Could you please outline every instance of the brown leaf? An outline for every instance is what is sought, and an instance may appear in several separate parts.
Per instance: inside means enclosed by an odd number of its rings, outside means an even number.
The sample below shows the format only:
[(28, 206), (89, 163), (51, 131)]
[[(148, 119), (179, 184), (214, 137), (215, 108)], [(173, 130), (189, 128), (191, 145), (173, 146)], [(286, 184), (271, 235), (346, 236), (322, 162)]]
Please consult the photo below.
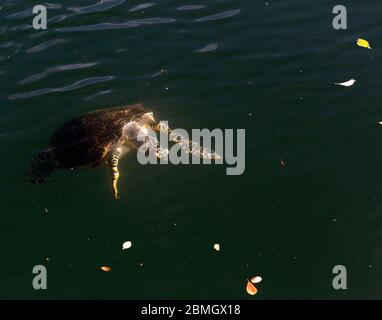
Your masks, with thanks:
[(111, 269), (111, 267), (106, 266), (102, 266), (101, 269), (102, 270), (106, 272), (109, 272)]
[(248, 280), (247, 283), (246, 290), (249, 295), (256, 295), (258, 291), (256, 287)]

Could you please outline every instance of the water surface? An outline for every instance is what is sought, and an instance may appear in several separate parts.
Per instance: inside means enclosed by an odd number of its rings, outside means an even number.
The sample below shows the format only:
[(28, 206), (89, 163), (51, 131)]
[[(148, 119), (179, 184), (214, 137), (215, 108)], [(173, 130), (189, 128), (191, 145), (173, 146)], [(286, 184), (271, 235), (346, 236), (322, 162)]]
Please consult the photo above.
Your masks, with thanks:
[[(2, 180), (0, 187), (1, 207), (1, 233), (0, 298), (222, 298), (253, 299), (245, 293), (246, 278), (259, 273), (264, 279), (255, 298), (381, 298), (382, 181), (381, 108), (382, 52), (380, 48), (382, 3), (365, 1), (347, 5), (349, 30), (335, 31), (331, 26), (333, 2), (296, 0), (190, 1), (55, 1), (48, 3), (48, 30), (32, 30), (32, 8), (26, 1), (3, 0), (0, 7), (0, 137)], [(48, 142), (51, 132), (69, 118), (98, 108), (142, 102), (153, 108), (158, 117), (179, 128), (246, 128), (246, 170), (243, 176), (226, 176), (223, 166), (140, 166), (133, 154), (122, 160), (120, 184), (121, 201), (112, 200), (107, 168), (56, 172), (48, 184), (38, 187), (25, 184), (24, 176), (32, 156)], [(339, 292), (332, 289), (332, 267), (339, 264), (346, 265), (348, 272), (348, 290)], [(32, 287), (32, 267), (38, 264), (46, 265), (48, 272), (48, 291), (35, 291)], [(371, 41), (374, 50), (359, 49), (354, 43), (359, 36)], [(352, 88), (344, 88), (332, 85), (353, 78), (359, 80)], [(122, 242), (133, 241), (133, 248), (122, 252)], [(98, 269), (103, 265), (112, 266), (112, 271), (106, 274)], [(221, 243), (221, 253), (212, 249), (215, 242)]]

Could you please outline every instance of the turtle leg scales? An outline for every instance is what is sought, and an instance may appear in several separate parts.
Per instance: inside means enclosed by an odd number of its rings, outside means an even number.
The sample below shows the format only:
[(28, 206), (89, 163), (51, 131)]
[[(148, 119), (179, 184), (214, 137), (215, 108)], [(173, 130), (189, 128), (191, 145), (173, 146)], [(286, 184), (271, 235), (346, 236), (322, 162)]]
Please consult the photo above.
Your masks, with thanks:
[(118, 182), (119, 176), (118, 165), (120, 156), (122, 151), (121, 148), (116, 148), (110, 153), (108, 162), (110, 171), (112, 176), (112, 185), (115, 199), (119, 199), (118, 188), (117, 184)]

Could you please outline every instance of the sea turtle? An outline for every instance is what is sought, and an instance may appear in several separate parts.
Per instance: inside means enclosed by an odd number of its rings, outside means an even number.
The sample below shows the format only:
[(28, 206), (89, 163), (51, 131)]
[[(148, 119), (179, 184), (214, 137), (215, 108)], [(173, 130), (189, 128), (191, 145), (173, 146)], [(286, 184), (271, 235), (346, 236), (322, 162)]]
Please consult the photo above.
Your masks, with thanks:
[[(38, 184), (46, 182), (55, 169), (62, 169), (89, 167), (95, 167), (102, 163), (106, 163), (109, 167), (111, 173), (114, 198), (119, 199), (117, 184), (119, 176), (118, 163), (121, 156), (130, 150), (137, 149), (145, 142), (137, 138), (139, 132), (148, 128), (169, 134), (169, 140), (179, 144), (188, 151), (203, 158), (219, 158), (218, 154), (210, 153), (205, 149), (200, 147), (195, 142), (189, 141), (173, 132), (166, 126), (156, 121), (151, 111), (142, 104), (136, 104), (116, 108), (95, 110), (70, 120), (53, 132), (49, 145), (34, 157), (27, 175), (27, 182)], [(155, 149), (155, 154), (159, 157), (166, 156), (169, 151), (160, 146), (157, 140), (147, 137), (151, 149)]]

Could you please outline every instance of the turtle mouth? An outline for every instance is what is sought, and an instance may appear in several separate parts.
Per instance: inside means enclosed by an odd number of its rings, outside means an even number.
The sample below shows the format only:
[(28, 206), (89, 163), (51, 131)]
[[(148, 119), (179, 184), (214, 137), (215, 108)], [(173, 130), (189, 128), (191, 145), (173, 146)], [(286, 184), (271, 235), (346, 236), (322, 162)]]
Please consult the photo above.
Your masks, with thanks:
[(166, 124), (162, 123), (159, 123), (154, 126), (154, 130), (168, 134), (172, 133), (171, 132), (171, 129)]
[(151, 126), (156, 123), (155, 119), (152, 112), (147, 112), (149, 113), (145, 113), (142, 118), (140, 122), (142, 125), (146, 125)]

